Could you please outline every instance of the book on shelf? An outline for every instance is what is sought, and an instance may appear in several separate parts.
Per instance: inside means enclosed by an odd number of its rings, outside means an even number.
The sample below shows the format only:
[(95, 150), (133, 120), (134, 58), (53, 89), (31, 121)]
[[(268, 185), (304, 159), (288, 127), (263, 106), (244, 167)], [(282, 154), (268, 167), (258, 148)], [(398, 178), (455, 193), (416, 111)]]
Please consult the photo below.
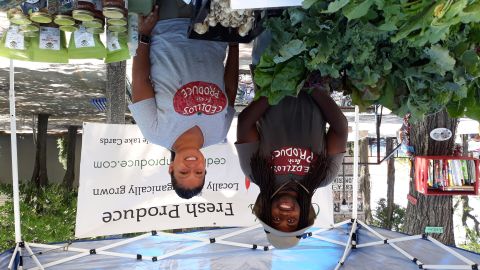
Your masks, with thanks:
[(474, 188), (476, 187), (469, 185), (471, 186), (451, 186), (439, 188), (443, 191), (474, 191)]
[(476, 166), (474, 160), (458, 160), (454, 159), (450, 160), (446, 159), (440, 159), (438, 160), (432, 159), (428, 161), (427, 175), (428, 173), (427, 183), (429, 189), (439, 189), (447, 191), (454, 191), (471, 190), (476, 181)]

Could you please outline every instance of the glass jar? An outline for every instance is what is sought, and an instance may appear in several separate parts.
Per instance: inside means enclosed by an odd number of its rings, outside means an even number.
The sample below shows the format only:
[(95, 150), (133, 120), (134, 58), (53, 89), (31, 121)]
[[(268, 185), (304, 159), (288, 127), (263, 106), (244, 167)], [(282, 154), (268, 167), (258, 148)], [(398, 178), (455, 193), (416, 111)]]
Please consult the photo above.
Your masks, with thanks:
[(75, 21), (72, 16), (59, 14), (60, 15), (56, 15), (54, 19), (54, 23), (60, 26), (71, 26), (75, 25)]
[(52, 22), (52, 18), (50, 14), (46, 12), (42, 11), (38, 11), (30, 14), (30, 20), (34, 22), (43, 24), (47, 24)]
[(125, 5), (125, 1), (123, 0), (103, 0), (103, 14), (106, 18), (119, 19), (126, 18), (128, 13), (128, 11)]
[(31, 14), (32, 13), (41, 11), (46, 12), (48, 13), (47, 6), (47, 0), (26, 0), (21, 4), (21, 8), (24, 14), (27, 15)]
[(22, 10), (18, 9), (9, 9), (7, 13), (7, 17), (12, 24), (19, 25), (26, 25), (31, 24), (31, 22), (28, 16), (25, 15)]
[(95, 18), (92, 21), (84, 22), (82, 24), (87, 30), (89, 32), (97, 34), (102, 33), (103, 33), (104, 29), (105, 19), (101, 10), (96, 10), (94, 14)]
[(94, 19), (95, 4), (91, 1), (78, 1), (75, 8), (72, 12), (72, 17), (76, 20), (84, 22), (86, 21), (90, 21)]

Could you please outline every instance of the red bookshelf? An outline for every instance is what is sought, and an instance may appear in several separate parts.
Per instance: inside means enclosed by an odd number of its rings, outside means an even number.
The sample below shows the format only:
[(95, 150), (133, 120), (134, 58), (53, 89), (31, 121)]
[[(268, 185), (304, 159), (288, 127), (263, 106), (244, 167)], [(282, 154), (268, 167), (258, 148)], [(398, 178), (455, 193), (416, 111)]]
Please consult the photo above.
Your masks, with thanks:
[[(425, 195), (449, 196), (456, 195), (478, 195), (479, 191), (479, 181), (480, 169), (479, 171), (480, 160), (472, 157), (454, 156), (415, 156), (415, 182), (417, 191)], [(442, 164), (452, 160), (473, 160), (475, 165), (474, 170), (475, 174), (474, 179), (475, 179), (474, 183), (470, 184), (443, 186), (432, 186), (432, 179), (429, 187), (429, 176), (432, 172), (431, 161), (441, 161)], [(432, 178), (431, 174), (430, 178)]]

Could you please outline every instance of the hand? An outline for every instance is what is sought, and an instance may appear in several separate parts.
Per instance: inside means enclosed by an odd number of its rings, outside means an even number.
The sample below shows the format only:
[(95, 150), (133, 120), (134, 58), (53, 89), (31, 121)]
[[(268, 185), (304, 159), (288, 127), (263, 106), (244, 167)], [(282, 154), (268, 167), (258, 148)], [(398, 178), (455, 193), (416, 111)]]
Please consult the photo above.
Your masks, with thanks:
[(157, 22), (159, 18), (158, 13), (158, 5), (156, 5), (153, 11), (147, 16), (141, 17), (139, 21), (139, 34), (150, 36), (153, 29)]

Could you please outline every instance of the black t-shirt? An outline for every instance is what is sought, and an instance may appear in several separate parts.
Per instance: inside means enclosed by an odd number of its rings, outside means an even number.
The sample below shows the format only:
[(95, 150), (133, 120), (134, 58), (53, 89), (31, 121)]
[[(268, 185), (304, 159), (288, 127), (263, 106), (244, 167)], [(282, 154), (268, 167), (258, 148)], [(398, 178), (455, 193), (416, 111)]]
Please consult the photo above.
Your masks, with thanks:
[[(305, 92), (301, 92), (297, 98), (291, 97), (284, 98), (278, 105), (270, 107), (258, 122), (257, 126), (260, 136), (260, 140), (256, 142), (239, 144), (235, 144), (242, 170), (246, 176), (250, 178), (254, 183), (256, 182), (252, 175), (250, 164), (251, 157), (258, 151), (265, 157), (271, 157), (275, 176), (275, 185), (278, 186), (289, 180), (294, 179), (301, 182), (310, 169), (310, 165), (315, 159), (317, 155), (326, 153), (326, 143), (325, 134), (326, 124), (319, 108), (311, 96)], [(327, 157), (327, 174), (321, 186), (325, 186), (331, 183), (338, 173), (343, 161), (344, 153), (332, 155)]]

